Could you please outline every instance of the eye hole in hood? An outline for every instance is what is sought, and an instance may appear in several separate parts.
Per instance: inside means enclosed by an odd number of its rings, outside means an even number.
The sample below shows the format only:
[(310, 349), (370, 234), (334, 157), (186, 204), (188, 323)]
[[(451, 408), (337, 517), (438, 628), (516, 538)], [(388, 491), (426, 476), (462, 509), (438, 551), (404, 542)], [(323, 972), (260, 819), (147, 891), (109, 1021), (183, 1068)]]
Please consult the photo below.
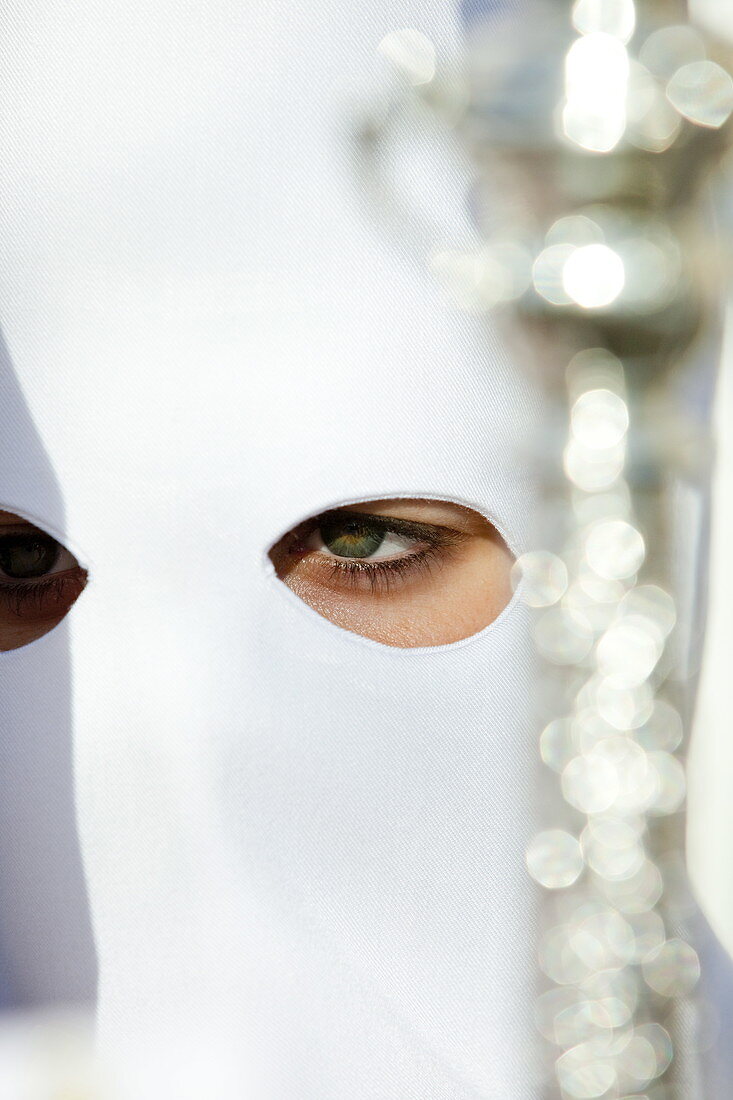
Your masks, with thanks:
[(449, 644), (478, 633), (496, 619), (511, 599), (510, 573), (514, 558), (494, 526), (476, 511), (449, 501), (412, 498), (369, 501), (328, 510), (297, 525), (273, 546), (269, 555), (279, 578), (309, 606), (338, 626), (387, 645), (406, 648)]

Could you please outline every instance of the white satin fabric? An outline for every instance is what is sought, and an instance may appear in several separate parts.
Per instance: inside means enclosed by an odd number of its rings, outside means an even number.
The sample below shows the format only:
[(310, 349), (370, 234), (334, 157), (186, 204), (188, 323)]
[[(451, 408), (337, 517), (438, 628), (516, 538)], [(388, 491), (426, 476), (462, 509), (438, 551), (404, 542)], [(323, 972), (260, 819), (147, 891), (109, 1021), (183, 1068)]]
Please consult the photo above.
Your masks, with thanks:
[(78, 820), (99, 962), (99, 1039), (125, 1100), (251, 1097), (260, 1100), (430, 1100), (539, 1097), (530, 1018), (535, 976), (535, 900), (524, 866), (525, 841), (533, 829), (535, 737), (528, 715), (530, 669), (526, 615), (516, 601), (484, 632), (457, 645), (413, 650), (391, 649), (336, 628), (298, 600), (274, 575), (266, 551), (279, 536), (305, 517), (341, 503), (403, 495), (445, 498), (470, 504), (492, 518), (516, 552), (522, 547), (530, 498), (516, 441), (531, 430), (531, 401), (491, 330), (445, 303), (424, 262), (430, 249), (467, 240), (461, 160), (419, 115), (404, 130), (413, 136), (385, 169), (422, 218), (403, 238), (374, 215), (354, 166), (351, 104), (367, 99), (388, 79), (376, 48), (385, 33), (415, 26), (449, 57), (459, 32), (445, 0), (319, 0), (318, 5), (217, 0), (55, 4), (48, 0), (7, 0), (0, 42), (2, 242), (0, 317), (6, 348), (0, 453), (0, 507), (21, 513), (64, 540), (90, 570), (90, 586), (61, 628), (0, 660), (0, 693), (12, 788), (24, 813), (0, 862), (0, 885), (25, 884), (8, 904), (6, 946), (37, 995), (47, 972), (31, 963), (39, 936), (73, 968), (86, 966), (72, 886), (56, 883), (70, 910), (30, 926), (60, 858), (47, 848), (57, 833), (73, 853), (71, 801), (43, 826), (45, 791), (65, 785), (46, 750), (71, 738)]

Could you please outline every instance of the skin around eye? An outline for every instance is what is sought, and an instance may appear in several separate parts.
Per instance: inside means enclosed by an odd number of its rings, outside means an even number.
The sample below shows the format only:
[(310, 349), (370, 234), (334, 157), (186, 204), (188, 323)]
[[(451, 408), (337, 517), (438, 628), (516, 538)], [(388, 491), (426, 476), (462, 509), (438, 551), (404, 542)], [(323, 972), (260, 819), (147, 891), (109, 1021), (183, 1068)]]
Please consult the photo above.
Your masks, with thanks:
[(74, 556), (52, 537), (13, 513), (0, 510), (0, 651), (7, 651), (21, 647), (43, 636), (63, 619), (86, 585), (87, 575)]
[(294, 528), (271, 549), (270, 556), (279, 578), (309, 606), (338, 626), (391, 646), (410, 647), (446, 644), (471, 636), (493, 622), (511, 599), (510, 571), (514, 559), (498, 532), (483, 516), (463, 506), (447, 502), (418, 499), (373, 501), (327, 511)]

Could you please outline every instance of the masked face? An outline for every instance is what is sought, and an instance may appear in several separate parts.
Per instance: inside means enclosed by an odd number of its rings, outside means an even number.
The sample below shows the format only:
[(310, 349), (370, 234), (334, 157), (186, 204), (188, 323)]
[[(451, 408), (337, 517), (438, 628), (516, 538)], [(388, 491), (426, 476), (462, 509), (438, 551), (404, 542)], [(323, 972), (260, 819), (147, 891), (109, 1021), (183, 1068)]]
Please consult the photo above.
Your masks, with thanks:
[[(510, 600), (511, 554), (493, 526), (474, 511), (449, 502), (404, 499), (358, 503), (313, 517), (282, 538), (269, 552), (279, 577), (309, 605), (336, 624), (386, 644), (404, 646), (447, 643), (471, 635), (495, 619)], [(88, 575), (71, 553), (51, 536), (18, 515), (0, 511), (0, 651), (8, 651), (29, 644), (59, 624), (84, 589)]]
[[(375, 51), (385, 33), (414, 24), (447, 51), (456, 33), (441, 4), (320, 5), (317, 12), (213, 3), (185, 14), (172, 2), (103, 11), (81, 3), (60, 23), (42, 0), (18, 14), (4, 48), (14, 60), (3, 169), (10, 230), (0, 287), (8, 385), (29, 408), (27, 432), (3, 432), (0, 507), (56, 540), (88, 583), (63, 623), (0, 657), (3, 706), (20, 762), (60, 728), (71, 737), (79, 824), (100, 965), (100, 1036), (129, 1096), (370, 1097), (537, 1096), (530, 1044), (534, 903), (522, 856), (532, 820), (527, 622), (506, 581), (531, 507), (517, 443), (531, 416), (531, 402), (490, 329), (444, 304), (421, 259), (434, 240), (400, 242), (364, 208), (350, 158), (345, 89), (382, 80)], [(397, 168), (441, 232), (464, 242), (463, 180), (448, 147), (409, 147)], [(29, 769), (24, 800), (43, 814)]]

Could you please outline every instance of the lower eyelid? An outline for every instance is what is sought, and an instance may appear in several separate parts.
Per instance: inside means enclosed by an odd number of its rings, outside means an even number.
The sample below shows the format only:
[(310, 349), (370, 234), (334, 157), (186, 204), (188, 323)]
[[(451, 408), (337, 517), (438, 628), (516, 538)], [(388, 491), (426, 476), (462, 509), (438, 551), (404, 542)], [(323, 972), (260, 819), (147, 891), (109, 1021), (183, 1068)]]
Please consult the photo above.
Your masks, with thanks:
[(34, 614), (40, 619), (68, 610), (84, 589), (87, 579), (86, 571), (77, 566), (76, 567), (50, 574), (30, 581), (0, 580), (0, 600), (11, 613), (28, 618)]
[(426, 545), (418, 552), (405, 554), (397, 558), (370, 561), (363, 559), (344, 559), (322, 556), (322, 560), (318, 565), (319, 569), (327, 567), (330, 579), (357, 589), (361, 586), (371, 595), (388, 593), (394, 586), (428, 574), (434, 567), (441, 568), (450, 553), (447, 548)]
[(75, 559), (71, 558), (72, 564), (46, 573), (39, 576), (25, 578), (21, 577), (17, 578), (0, 571), (0, 588), (18, 590), (25, 588), (32, 588), (53, 580), (63, 579), (80, 574), (86, 575), (85, 571), (76, 563)]

